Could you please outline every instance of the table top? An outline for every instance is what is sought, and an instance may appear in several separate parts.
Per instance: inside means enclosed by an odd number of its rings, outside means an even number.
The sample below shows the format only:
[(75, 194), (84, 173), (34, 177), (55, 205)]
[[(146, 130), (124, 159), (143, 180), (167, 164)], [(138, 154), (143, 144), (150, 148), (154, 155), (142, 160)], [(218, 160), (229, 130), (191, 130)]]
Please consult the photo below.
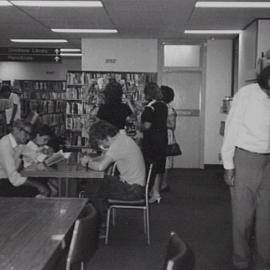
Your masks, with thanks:
[(103, 178), (104, 176), (104, 172), (100, 171), (95, 171), (91, 169), (86, 168), (79, 165), (75, 165), (67, 164), (63, 163), (65, 164), (59, 164), (55, 167), (50, 167), (46, 168), (43, 170), (38, 169), (36, 165), (33, 165), (21, 171), (21, 174), (26, 177), (47, 177), (66, 178), (82, 178), (80, 179)]
[(6, 198), (2, 197), (0, 200), (0, 254), (0, 270), (43, 270), (52, 269), (51, 266), (56, 258), (56, 255), (61, 246), (61, 241), (71, 228), (81, 212), (87, 201), (86, 199), (70, 198), (52, 198), (48, 199), (26, 198)]

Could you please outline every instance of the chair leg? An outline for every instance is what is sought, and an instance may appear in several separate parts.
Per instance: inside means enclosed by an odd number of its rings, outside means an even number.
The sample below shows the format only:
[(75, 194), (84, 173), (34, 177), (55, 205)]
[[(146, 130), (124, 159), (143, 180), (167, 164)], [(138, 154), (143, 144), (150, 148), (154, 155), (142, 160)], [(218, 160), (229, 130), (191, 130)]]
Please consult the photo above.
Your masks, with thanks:
[(82, 261), (80, 265), (81, 266), (81, 270), (84, 270), (84, 262)]
[(150, 242), (150, 229), (149, 214), (149, 210), (150, 209), (146, 208), (146, 222), (147, 236), (147, 241), (148, 245), (152, 244)]
[(110, 221), (111, 207), (109, 207), (107, 211), (106, 224), (106, 232), (105, 241), (105, 245), (109, 244), (108, 243), (109, 233), (110, 225)]
[(146, 209), (143, 209), (144, 221), (144, 233), (148, 232), (147, 231), (147, 227), (146, 225), (147, 221), (147, 216)]
[(112, 208), (112, 214), (113, 226), (115, 226), (116, 210), (115, 208)]

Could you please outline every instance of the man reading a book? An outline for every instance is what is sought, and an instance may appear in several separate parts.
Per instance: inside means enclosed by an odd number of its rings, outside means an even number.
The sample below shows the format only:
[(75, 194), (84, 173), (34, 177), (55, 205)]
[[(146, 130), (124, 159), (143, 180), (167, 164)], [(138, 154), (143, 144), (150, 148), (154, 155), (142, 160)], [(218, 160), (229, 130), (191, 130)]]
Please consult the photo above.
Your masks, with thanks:
[(31, 137), (32, 131), (32, 125), (29, 123), (19, 119), (14, 121), (11, 132), (0, 139), (0, 196), (19, 197), (23, 197), (27, 196), (32, 197), (39, 194), (47, 196), (49, 192), (48, 188), (38, 181), (33, 180), (22, 176), (20, 173), (20, 169), (22, 169), (22, 153), (25, 145)]

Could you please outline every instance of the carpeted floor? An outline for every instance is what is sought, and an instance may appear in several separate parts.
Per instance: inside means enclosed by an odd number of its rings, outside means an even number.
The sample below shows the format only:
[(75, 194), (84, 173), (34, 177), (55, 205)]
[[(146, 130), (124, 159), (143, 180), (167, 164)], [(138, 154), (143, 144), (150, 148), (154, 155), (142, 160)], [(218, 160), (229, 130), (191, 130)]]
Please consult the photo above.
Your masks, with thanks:
[(91, 270), (157, 270), (162, 269), (166, 246), (170, 231), (176, 231), (184, 240), (188, 242), (194, 251), (196, 259), (196, 263), (195, 270), (231, 270), (231, 219), (229, 190), (222, 181), (222, 170), (218, 169), (208, 169), (204, 170), (196, 169), (175, 169), (170, 171), (168, 175), (170, 180), (171, 191), (163, 194), (162, 200), (160, 204), (151, 205), (150, 214), (151, 246), (147, 245), (143, 227), (142, 212), (124, 210), (117, 213), (116, 226), (111, 229), (109, 245), (105, 246), (104, 241), (100, 241), (99, 248), (96, 254), (87, 265), (86, 269)]

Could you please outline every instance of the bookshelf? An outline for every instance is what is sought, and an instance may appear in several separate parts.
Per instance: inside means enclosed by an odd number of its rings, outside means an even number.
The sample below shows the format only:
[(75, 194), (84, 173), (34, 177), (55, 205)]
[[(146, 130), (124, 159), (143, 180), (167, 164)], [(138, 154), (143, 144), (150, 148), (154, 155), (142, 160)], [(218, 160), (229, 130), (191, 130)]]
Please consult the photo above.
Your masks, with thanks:
[(81, 71), (68, 71), (67, 74), (66, 97), (66, 139), (67, 137), (66, 146), (67, 148), (80, 150), (88, 147), (89, 138), (88, 137), (88, 132), (91, 125), (96, 119), (96, 115), (100, 105), (105, 102), (103, 92), (106, 84), (112, 79), (114, 79), (122, 85), (123, 91), (123, 98), (128, 98), (133, 102), (135, 106), (141, 106), (144, 87), (147, 82), (157, 81), (157, 73), (124, 72), (109, 72)]
[(65, 111), (66, 107), (65, 98), (66, 82), (62, 80), (17, 80), (14, 82), (14, 86), (19, 87), (23, 93), (21, 97), (21, 112), (22, 118), (26, 118), (28, 114), (32, 111), (34, 111), (38, 113), (43, 124), (49, 125), (54, 131), (57, 136), (63, 136), (65, 132)]

